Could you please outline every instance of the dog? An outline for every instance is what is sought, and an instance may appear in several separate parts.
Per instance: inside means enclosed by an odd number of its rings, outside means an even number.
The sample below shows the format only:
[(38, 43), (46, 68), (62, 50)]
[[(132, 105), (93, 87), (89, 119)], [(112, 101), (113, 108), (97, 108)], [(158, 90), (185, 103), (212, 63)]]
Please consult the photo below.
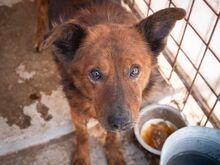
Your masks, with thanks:
[[(88, 139), (88, 133), (86, 125), (90, 118), (94, 118), (98, 120), (102, 126), (107, 130), (106, 142), (105, 146), (108, 165), (118, 165), (125, 164), (122, 154), (115, 139), (117, 132), (124, 131), (131, 129), (138, 118), (139, 109), (154, 95), (154, 88), (157, 83), (155, 76), (155, 67), (157, 63), (157, 57), (164, 48), (168, 37), (177, 20), (182, 19), (186, 14), (184, 10), (180, 8), (169, 8), (161, 10), (144, 19), (139, 21), (129, 12), (122, 7), (119, 0), (41, 0), (37, 0), (38, 7), (40, 14), (38, 18), (38, 30), (35, 39), (37, 49), (42, 50), (52, 47), (52, 51), (59, 68), (60, 73), (63, 81), (63, 88), (67, 98), (71, 107), (71, 116), (76, 129), (77, 146), (73, 158), (73, 165), (89, 165), (90, 161)], [(42, 34), (49, 28), (48, 34), (43, 39)]]

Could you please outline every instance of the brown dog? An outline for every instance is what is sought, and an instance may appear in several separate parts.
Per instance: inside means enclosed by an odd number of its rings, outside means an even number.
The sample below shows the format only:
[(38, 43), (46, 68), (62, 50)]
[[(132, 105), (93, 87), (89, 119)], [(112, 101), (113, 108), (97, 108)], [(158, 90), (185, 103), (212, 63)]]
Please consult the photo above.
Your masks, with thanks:
[(120, 2), (116, 0), (95, 0), (91, 1), (85, 0), (81, 1), (73, 0), (48, 0), (48, 10), (50, 31), (41, 45), (39, 49), (45, 49), (52, 45), (52, 49), (58, 63), (63, 80), (64, 90), (69, 101), (73, 122), (76, 128), (77, 144), (76, 152), (73, 157), (73, 164), (86, 165), (90, 163), (88, 144), (88, 134), (86, 126), (88, 119), (92, 117), (98, 120), (107, 131), (106, 147), (108, 164), (114, 165), (125, 164), (115, 141), (115, 132), (127, 130), (131, 128), (137, 119), (140, 107), (145, 103), (146, 98), (153, 96), (153, 88), (155, 83), (154, 70), (157, 61), (156, 58), (165, 46), (167, 37), (178, 19), (182, 19), (185, 15), (185, 10), (178, 8), (169, 8), (160, 11), (139, 22), (133, 15), (120, 6)]

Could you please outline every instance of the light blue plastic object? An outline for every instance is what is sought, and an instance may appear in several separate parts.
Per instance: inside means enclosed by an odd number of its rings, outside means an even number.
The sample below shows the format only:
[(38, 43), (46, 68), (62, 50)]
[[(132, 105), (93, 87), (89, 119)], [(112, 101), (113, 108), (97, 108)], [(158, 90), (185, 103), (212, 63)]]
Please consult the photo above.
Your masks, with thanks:
[(220, 165), (220, 130), (211, 128), (195, 126), (190, 126), (192, 127), (187, 127), (180, 129), (175, 132), (170, 136), (168, 138), (164, 144), (163, 148), (162, 148), (160, 165)]

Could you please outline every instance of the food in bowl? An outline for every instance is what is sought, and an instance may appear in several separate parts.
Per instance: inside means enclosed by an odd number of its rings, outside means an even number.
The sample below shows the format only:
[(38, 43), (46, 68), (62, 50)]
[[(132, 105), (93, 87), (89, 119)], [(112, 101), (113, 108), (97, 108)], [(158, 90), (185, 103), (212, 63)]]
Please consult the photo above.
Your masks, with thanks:
[[(154, 104), (153, 104), (142, 108), (139, 114), (139, 119), (135, 124), (134, 128), (134, 132), (138, 142), (140, 143), (143, 148), (150, 152), (154, 154), (159, 155), (161, 154), (161, 149), (157, 149), (157, 148), (161, 148), (163, 145), (164, 140), (166, 140), (166, 131), (154, 131), (150, 133), (146, 133), (148, 137), (153, 135), (154, 136), (153, 141), (153, 147), (147, 143), (149, 142), (143, 139), (144, 135), (143, 131), (144, 132), (148, 132), (147, 129), (144, 131), (148, 126), (148, 124), (156, 124), (157, 126), (153, 125), (154, 129), (151, 128), (150, 130), (154, 130), (155, 128), (159, 128), (163, 130), (167, 130), (169, 134), (168, 130), (173, 128), (174, 131), (186, 126), (187, 126), (187, 122), (186, 121), (178, 109), (172, 107), (168, 105)], [(159, 121), (162, 121), (166, 123), (164, 124), (160, 123), (158, 126)], [(159, 133), (160, 136), (155, 136)], [(166, 129), (167, 125), (169, 127)], [(152, 144), (151, 141), (150, 144)], [(142, 131), (142, 136), (141, 134)]]
[(152, 147), (156, 149), (161, 150), (165, 141), (168, 137), (170, 135), (177, 130), (177, 128), (174, 124), (169, 121), (161, 119), (152, 119), (150, 120), (149, 120), (145, 123), (143, 125), (140, 132), (141, 136), (145, 143), (146, 143)]

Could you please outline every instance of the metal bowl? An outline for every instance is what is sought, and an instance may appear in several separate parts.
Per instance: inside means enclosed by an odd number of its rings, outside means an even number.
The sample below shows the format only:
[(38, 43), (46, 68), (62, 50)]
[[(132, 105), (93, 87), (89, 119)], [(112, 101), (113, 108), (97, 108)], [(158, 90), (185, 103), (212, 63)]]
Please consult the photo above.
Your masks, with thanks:
[(141, 130), (143, 125), (150, 120), (155, 119), (161, 119), (165, 121), (171, 122), (177, 129), (187, 126), (187, 122), (178, 110), (172, 107), (167, 105), (154, 104), (144, 107), (140, 112), (139, 119), (137, 123), (135, 124), (134, 128), (134, 132), (136, 137), (138, 141), (145, 149), (154, 154), (159, 155), (161, 154), (161, 151), (152, 147), (145, 142), (144, 141), (141, 136)]

